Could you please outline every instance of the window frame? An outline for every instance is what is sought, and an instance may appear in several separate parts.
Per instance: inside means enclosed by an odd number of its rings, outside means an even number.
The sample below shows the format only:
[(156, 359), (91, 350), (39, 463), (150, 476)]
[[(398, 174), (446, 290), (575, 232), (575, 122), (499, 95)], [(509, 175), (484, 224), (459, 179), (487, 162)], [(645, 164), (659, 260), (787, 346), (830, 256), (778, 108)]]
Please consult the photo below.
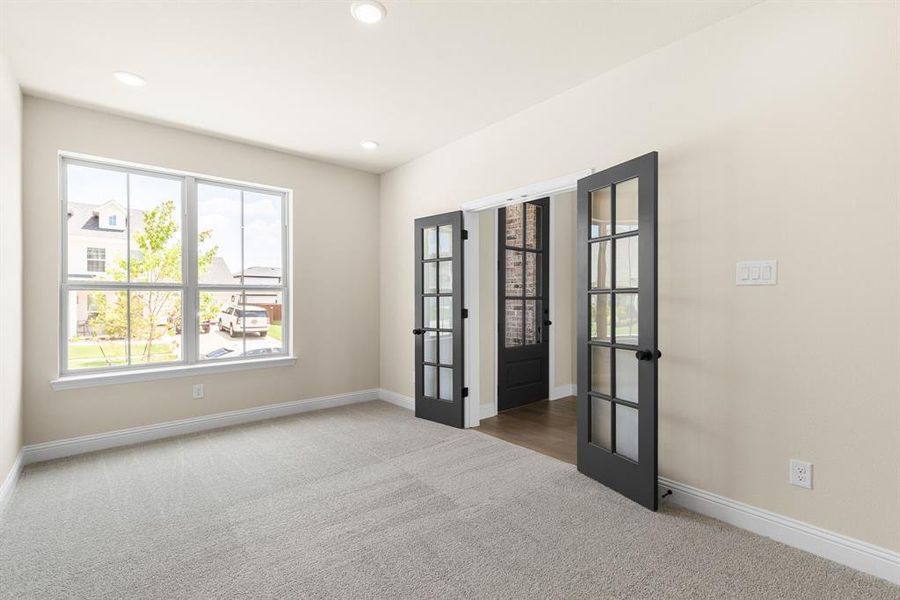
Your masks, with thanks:
[[(59, 300), (59, 327), (58, 377), (52, 383), (55, 390), (114, 382), (118, 379), (127, 381), (183, 376), (199, 371), (217, 372), (294, 363), (291, 335), (292, 310), (291, 295), (292, 267), (291, 255), (292, 241), (292, 190), (284, 188), (68, 152), (59, 152), (60, 239), (58, 284)], [(67, 166), (73, 165), (176, 180), (181, 182), (181, 282), (118, 282), (69, 277), (68, 203)], [(135, 291), (169, 289), (182, 293), (182, 322), (181, 355), (180, 360), (167, 362), (73, 369), (68, 368), (68, 324), (69, 292), (74, 291)], [(197, 266), (198, 247), (198, 220), (197, 187), (200, 183), (244, 191), (280, 196), (281, 203), (282, 237), (281, 251), (282, 279), (279, 285), (248, 285), (242, 280), (236, 284), (200, 284)], [(264, 290), (282, 294), (282, 351), (265, 355), (207, 359), (201, 359), (199, 351), (200, 320), (199, 315), (200, 294), (205, 291), (259, 292)], [(128, 249), (131, 243), (131, 223), (126, 219), (125, 236)], [(244, 231), (242, 210), (241, 236)]]

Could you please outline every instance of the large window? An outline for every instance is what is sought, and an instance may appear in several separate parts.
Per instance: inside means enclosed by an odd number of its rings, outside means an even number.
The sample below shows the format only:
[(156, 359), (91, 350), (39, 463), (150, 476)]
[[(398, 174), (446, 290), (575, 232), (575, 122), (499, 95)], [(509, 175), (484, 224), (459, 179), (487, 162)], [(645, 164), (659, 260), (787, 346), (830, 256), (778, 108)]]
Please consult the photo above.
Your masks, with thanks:
[(264, 187), (241, 185), (191, 175), (62, 157), (63, 224), (61, 303), (61, 375), (271, 358), (288, 353), (289, 318), (288, 297), (287, 191)]

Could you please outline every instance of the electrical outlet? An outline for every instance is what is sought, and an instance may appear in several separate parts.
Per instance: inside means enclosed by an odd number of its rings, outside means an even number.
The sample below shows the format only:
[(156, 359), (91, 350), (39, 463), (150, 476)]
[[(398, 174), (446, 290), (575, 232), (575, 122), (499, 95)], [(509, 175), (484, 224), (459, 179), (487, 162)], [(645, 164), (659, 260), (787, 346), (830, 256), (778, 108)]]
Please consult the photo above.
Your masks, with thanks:
[(812, 463), (791, 459), (790, 463), (789, 480), (790, 484), (808, 489), (812, 489)]
[(204, 399), (204, 384), (194, 384), (192, 394), (193, 399)]

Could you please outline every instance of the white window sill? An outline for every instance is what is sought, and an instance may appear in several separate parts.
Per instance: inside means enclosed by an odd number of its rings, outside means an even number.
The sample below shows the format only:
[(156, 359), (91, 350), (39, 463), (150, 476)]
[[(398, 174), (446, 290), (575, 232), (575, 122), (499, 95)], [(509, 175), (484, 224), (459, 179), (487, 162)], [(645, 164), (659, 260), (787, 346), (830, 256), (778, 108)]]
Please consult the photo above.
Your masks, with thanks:
[(204, 364), (196, 364), (134, 370), (87, 374), (83, 375), (68, 375), (52, 380), (51, 385), (54, 390), (62, 390), (93, 387), (97, 386), (151, 381), (182, 377), (195, 376), (246, 370), (294, 366), (298, 358), (290, 356), (283, 357), (223, 362)]

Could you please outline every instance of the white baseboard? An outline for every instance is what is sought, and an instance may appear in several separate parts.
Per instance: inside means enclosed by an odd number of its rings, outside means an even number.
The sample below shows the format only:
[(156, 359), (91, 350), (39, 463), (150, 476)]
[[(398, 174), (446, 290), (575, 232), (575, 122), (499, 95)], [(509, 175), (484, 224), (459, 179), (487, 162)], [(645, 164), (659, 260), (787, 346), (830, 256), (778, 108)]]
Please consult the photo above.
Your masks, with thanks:
[(0, 486), (0, 514), (1, 514), (17, 483), (24, 464), (24, 455), (23, 450), (20, 450), (2, 483)]
[(132, 428), (25, 446), (23, 450), (24, 464), (29, 464), (121, 446), (128, 445), (256, 421), (264, 420), (293, 414), (374, 400), (379, 398), (378, 390), (370, 389), (361, 391), (256, 407)]
[(379, 399), (409, 410), (415, 410), (415, 399), (386, 389), (378, 389), (378, 395)]
[(883, 548), (839, 534), (787, 517), (681, 483), (660, 477), (659, 486), (661, 493), (670, 488), (673, 492), (666, 500), (693, 511), (750, 531), (900, 585), (900, 553)]
[(480, 404), (480, 418), (483, 419), (489, 418), (497, 415), (496, 405), (492, 404)]
[(555, 400), (571, 396), (575, 396), (577, 392), (577, 386), (574, 384), (564, 384), (566, 385), (555, 386), (550, 392), (550, 400)]

